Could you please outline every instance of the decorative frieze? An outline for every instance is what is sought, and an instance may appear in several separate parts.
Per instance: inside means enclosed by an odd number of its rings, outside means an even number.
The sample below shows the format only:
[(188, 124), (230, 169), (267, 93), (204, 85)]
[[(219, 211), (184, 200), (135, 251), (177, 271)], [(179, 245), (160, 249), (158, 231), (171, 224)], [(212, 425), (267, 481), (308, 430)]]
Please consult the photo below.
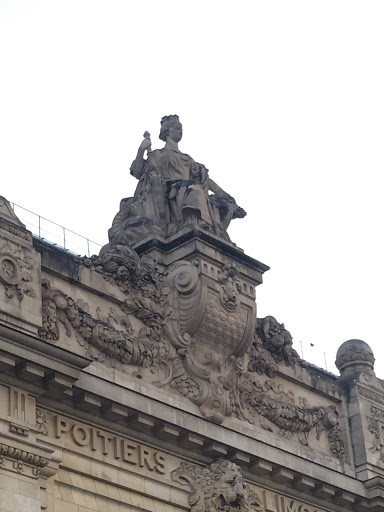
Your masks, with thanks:
[(370, 448), (370, 452), (373, 453), (379, 452), (379, 459), (383, 464), (384, 460), (384, 411), (372, 405), (371, 408), (371, 416), (367, 416), (368, 427), (369, 431), (372, 435), (372, 445)]

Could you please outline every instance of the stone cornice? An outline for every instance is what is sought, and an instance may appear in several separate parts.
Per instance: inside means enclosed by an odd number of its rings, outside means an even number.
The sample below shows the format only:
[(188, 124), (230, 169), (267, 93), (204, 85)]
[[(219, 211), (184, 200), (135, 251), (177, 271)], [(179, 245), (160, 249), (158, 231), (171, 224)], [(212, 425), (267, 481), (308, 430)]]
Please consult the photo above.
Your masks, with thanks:
[(216, 236), (198, 228), (193, 229), (187, 228), (166, 240), (159, 237), (150, 237), (135, 245), (134, 247), (138, 254), (142, 254), (153, 248), (157, 248), (163, 251), (169, 251), (193, 240), (202, 241), (234, 259), (239, 262), (256, 270), (262, 274), (270, 269), (270, 267), (255, 259), (245, 254), (243, 250), (238, 248), (236, 245), (228, 243)]
[[(211, 461), (221, 457), (228, 458), (241, 466), (247, 478), (257, 484), (262, 479), (271, 482), (275, 489), (281, 491), (283, 487), (306, 492), (311, 496), (315, 489), (319, 497), (330, 497), (324, 489), (330, 488), (332, 497), (338, 496), (340, 503), (346, 497), (344, 505), (361, 501), (367, 495), (363, 482), (357, 482), (353, 474), (343, 474), (330, 467), (325, 467), (293, 454), (284, 458), (285, 468), (278, 463), (281, 458), (281, 450), (275, 447), (224, 427), (213, 424), (204, 419), (194, 416), (192, 422), (190, 413), (178, 411), (176, 425), (174, 408), (147, 397), (146, 401), (142, 401), (142, 395), (107, 382), (90, 375), (83, 375), (74, 389), (74, 399), (63, 404), (62, 409), (65, 415), (72, 415), (85, 423), (101, 425), (107, 430), (113, 424), (115, 430), (145, 442), (165, 447), (174, 454)], [(42, 407), (47, 406), (50, 410), (55, 403), (41, 396), (39, 403)], [(111, 400), (113, 387), (120, 396), (119, 402)], [(332, 484), (337, 480), (342, 489)], [(147, 413), (152, 409), (157, 415)]]
[(79, 374), (77, 373), (91, 364), (91, 360), (73, 353), (62, 348), (43, 341), (41, 339), (33, 337), (1, 324), (0, 325), (0, 337), (1, 343), (0, 348), (0, 352), (4, 352), (29, 361), (30, 362), (44, 361), (47, 366), (53, 370), (62, 371), (70, 374), (74, 376)]
[[(48, 403), (55, 404), (58, 411), (63, 407), (86, 422), (91, 414), (92, 419), (99, 417), (106, 427), (112, 423), (118, 425), (124, 430), (128, 428), (137, 438), (159, 440), (170, 444), (170, 448), (185, 454), (189, 452), (212, 460), (225, 456), (230, 458), (242, 466), (250, 478), (265, 475), (277, 482), (293, 486), (302, 478), (311, 474), (316, 485), (321, 483), (332, 486), (334, 479), (332, 475), (337, 474), (338, 482), (343, 482), (343, 492), (355, 492), (361, 499), (365, 493), (364, 484), (357, 481), (352, 475), (343, 474), (337, 469), (338, 461), (333, 460), (334, 468), (329, 465), (321, 466), (292, 453), (286, 459), (286, 468), (277, 463), (280, 457), (281, 449), (261, 441), (250, 436), (210, 422), (187, 411), (177, 410), (177, 423), (175, 419), (175, 405), (168, 405), (147, 395), (144, 401), (140, 392), (124, 388), (93, 375), (78, 370), (74, 374), (72, 354), (50, 344), (50, 357), (41, 353), (39, 362), (33, 358), (28, 359), (28, 354), (19, 348), (18, 356), (8, 350), (8, 375), (17, 376), (40, 387), (41, 391), (38, 404), (43, 407)], [(62, 365), (54, 369), (52, 362), (59, 363), (52, 358), (53, 353), (58, 359), (61, 354), (68, 356), (68, 362), (61, 361)], [(78, 364), (86, 366), (87, 359), (76, 356)], [(18, 347), (8, 340), (7, 348)], [(49, 345), (40, 341), (40, 347), (44, 348)], [(335, 493), (342, 490), (336, 488)]]
[(0, 467), (5, 465), (5, 461), (8, 460), (12, 462), (12, 470), (20, 473), (24, 473), (24, 466), (31, 468), (31, 476), (36, 477), (42, 477), (47, 478), (53, 476), (57, 471), (60, 460), (52, 456), (55, 450), (32, 442), (25, 439), (21, 440), (4, 432), (0, 434)]

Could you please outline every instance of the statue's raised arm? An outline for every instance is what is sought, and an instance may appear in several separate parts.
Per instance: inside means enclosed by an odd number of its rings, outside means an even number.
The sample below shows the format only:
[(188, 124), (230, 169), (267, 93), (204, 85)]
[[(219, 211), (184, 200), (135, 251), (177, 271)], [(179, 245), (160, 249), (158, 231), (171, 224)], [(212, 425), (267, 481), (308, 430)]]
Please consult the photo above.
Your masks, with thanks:
[(196, 162), (187, 154), (181, 152), (178, 146), (183, 134), (182, 126), (177, 115), (170, 115), (162, 118), (159, 138), (166, 143), (162, 149), (151, 150), (150, 134), (145, 132), (136, 157), (131, 166), (131, 174), (139, 180), (134, 197), (122, 200), (119, 211), (109, 232), (110, 243), (127, 243), (132, 245), (151, 235), (168, 238), (187, 226), (199, 227), (229, 242), (227, 231), (230, 221), (234, 218), (240, 218), (246, 215), (245, 211), (237, 205), (234, 199), (217, 185), (209, 176), (205, 166)]
[(145, 162), (144, 157), (145, 151), (150, 152), (151, 150), (151, 141), (149, 132), (146, 131), (144, 134), (144, 139), (140, 145), (137, 154), (136, 158), (133, 162), (131, 166), (131, 174), (139, 180), (144, 170)]

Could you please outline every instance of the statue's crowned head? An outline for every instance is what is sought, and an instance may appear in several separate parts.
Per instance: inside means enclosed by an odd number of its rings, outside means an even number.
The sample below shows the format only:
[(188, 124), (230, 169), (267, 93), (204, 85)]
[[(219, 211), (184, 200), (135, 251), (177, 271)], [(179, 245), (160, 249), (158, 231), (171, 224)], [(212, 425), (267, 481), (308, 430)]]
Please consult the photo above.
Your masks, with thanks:
[[(162, 141), (166, 142), (167, 136), (171, 136), (171, 138), (177, 138), (176, 142), (180, 142), (182, 135), (182, 126), (179, 120), (179, 115), (170, 115), (168, 116), (164, 116), (161, 120), (161, 127), (159, 137)], [(171, 131), (175, 131), (175, 134), (169, 132)]]

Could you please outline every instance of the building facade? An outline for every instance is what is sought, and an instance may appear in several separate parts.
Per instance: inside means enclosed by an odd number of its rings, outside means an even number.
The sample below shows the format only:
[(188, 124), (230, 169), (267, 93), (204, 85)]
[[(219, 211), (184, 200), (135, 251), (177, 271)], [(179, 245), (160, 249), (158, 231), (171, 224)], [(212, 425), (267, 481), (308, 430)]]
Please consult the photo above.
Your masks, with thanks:
[[(384, 511), (384, 383), (374, 375), (374, 357), (367, 343), (352, 339), (341, 346), (337, 355), (338, 377), (304, 362), (293, 348), (289, 331), (272, 316), (257, 319), (255, 291), (268, 267), (247, 255), (228, 240), (199, 225), (182, 225), (173, 234), (147, 233), (133, 244), (110, 232), (110, 243), (96, 256), (81, 258), (33, 236), (17, 218), (6, 198), (0, 198), (0, 512), (89, 512), (93, 511), (204, 512), (301, 512)], [(206, 211), (214, 217), (214, 203)]]

